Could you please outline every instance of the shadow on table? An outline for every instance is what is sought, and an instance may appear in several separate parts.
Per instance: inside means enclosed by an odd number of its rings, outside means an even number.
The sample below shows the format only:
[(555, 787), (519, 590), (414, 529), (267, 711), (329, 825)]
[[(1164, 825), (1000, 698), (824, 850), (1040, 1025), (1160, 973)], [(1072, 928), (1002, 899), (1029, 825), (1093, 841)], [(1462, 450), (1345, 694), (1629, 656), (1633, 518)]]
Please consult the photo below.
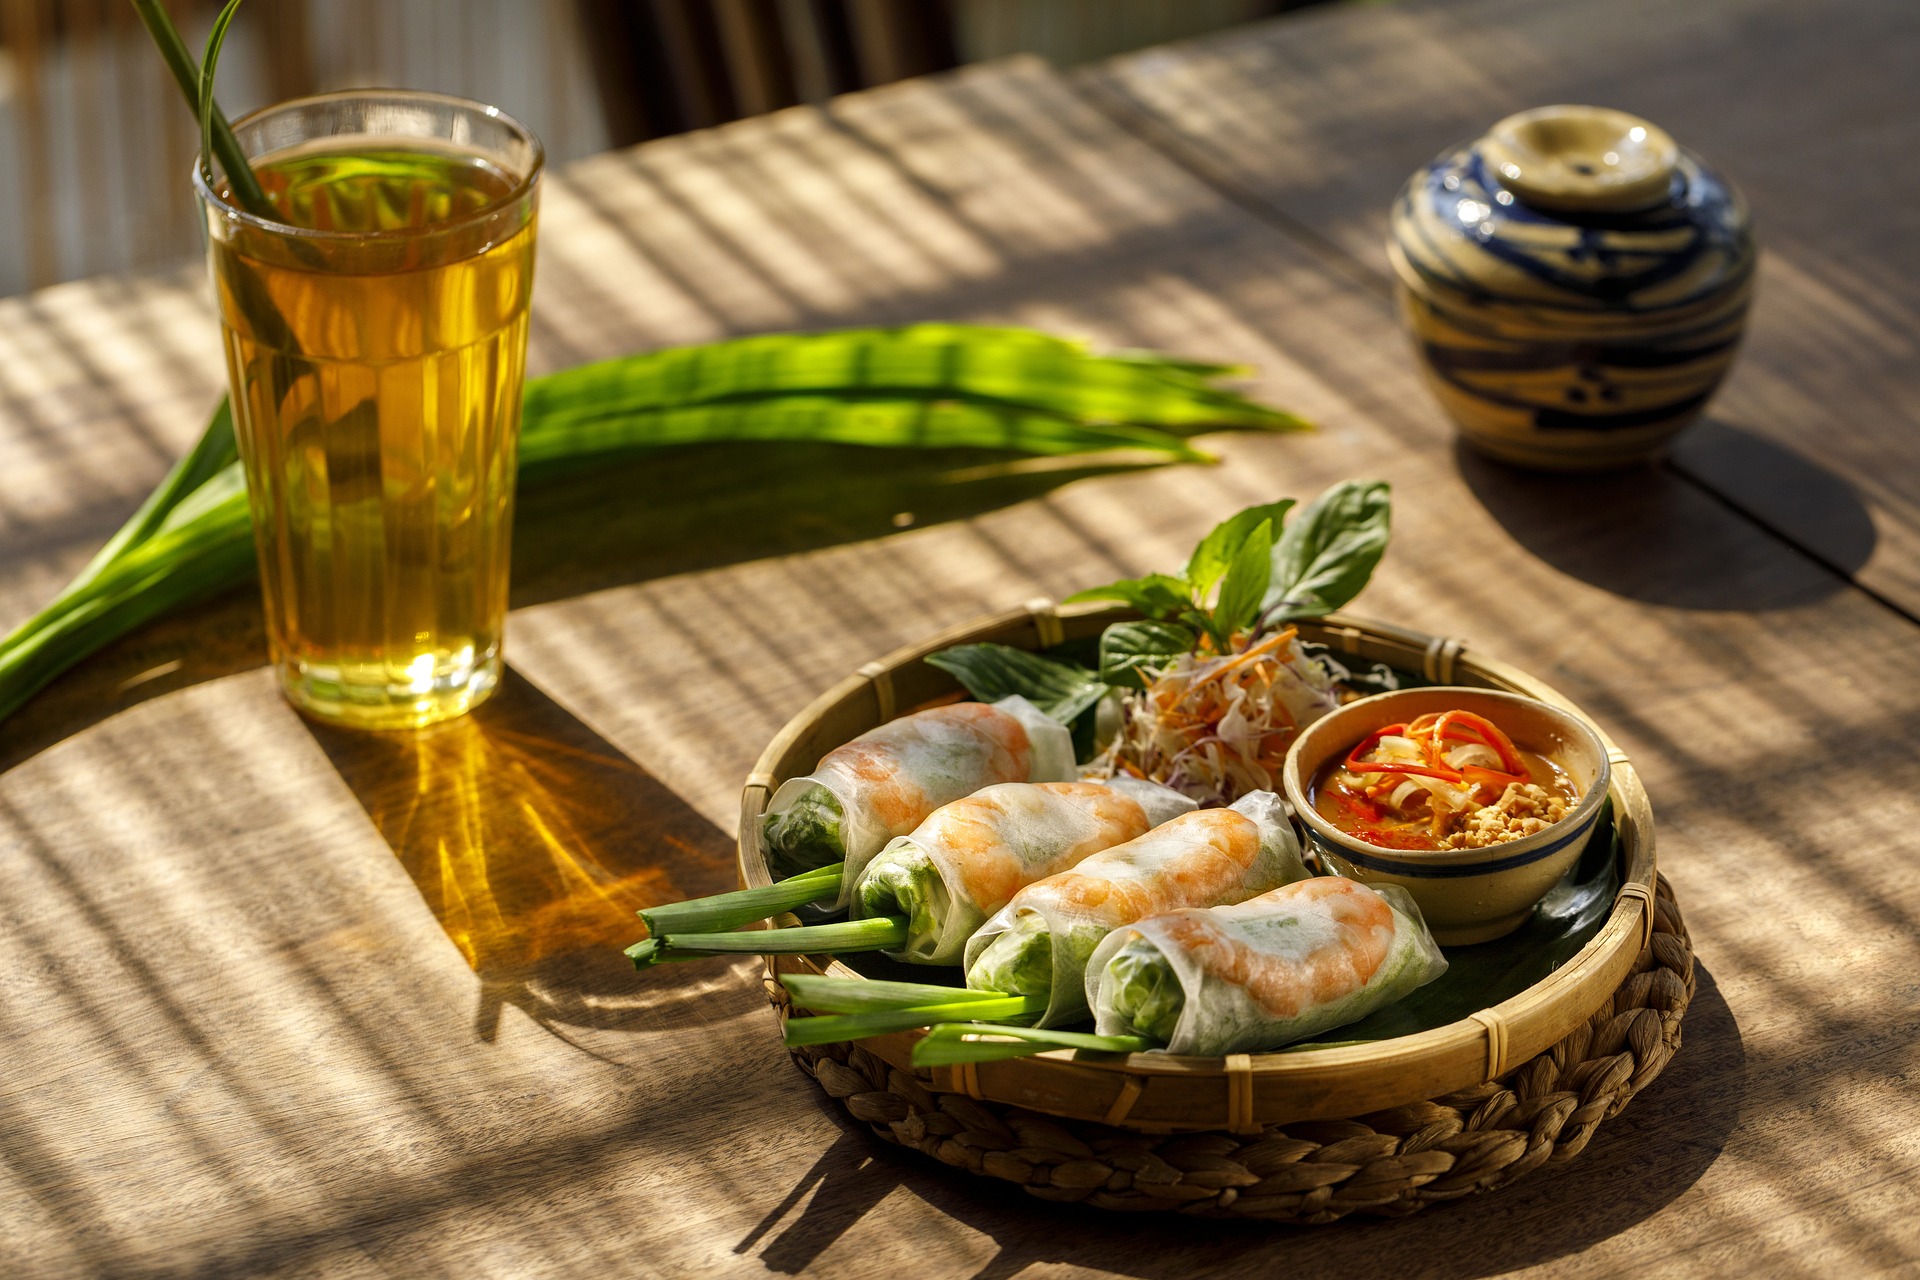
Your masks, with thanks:
[(794, 1274), (806, 1268), (896, 1187), (905, 1187), (951, 1218), (992, 1238), (999, 1251), (971, 1280), (1007, 1280), (1034, 1264), (1063, 1263), (1151, 1280), (1208, 1275), (1414, 1275), (1462, 1280), (1522, 1269), (1587, 1249), (1653, 1215), (1693, 1186), (1722, 1151), (1739, 1120), (1746, 1059), (1737, 1022), (1707, 971), (1698, 966), (1696, 994), (1684, 1021), (1683, 1046), (1663, 1072), (1621, 1115), (1602, 1125), (1585, 1151), (1566, 1165), (1538, 1170), (1505, 1190), (1436, 1206), (1403, 1220), (1352, 1218), (1328, 1227), (1295, 1228), (1239, 1222), (1187, 1221), (1161, 1214), (1122, 1214), (1038, 1201), (1003, 1183), (954, 1171), (876, 1140), (832, 1101), (822, 1100), (845, 1131), (735, 1252), (752, 1253), (773, 1273)]
[[(972, 449), (891, 449), (799, 442), (766, 441), (663, 448), (544, 477), (521, 490), (513, 550), (513, 607), (523, 607), (653, 578), (880, 537), (915, 527), (965, 518), (1031, 499), (1077, 479), (1139, 469), (1140, 459), (1117, 456), (1035, 457)], [(187, 686), (260, 667), (267, 653), (258, 594), (251, 586), (139, 629), (59, 679), (7, 721), (0, 743), (0, 772), (123, 709)]]
[[(1840, 591), (1871, 556), (1877, 538), (1865, 505), (1847, 482), (1809, 460), (1762, 437), (1710, 418), (1684, 432), (1665, 463), (1591, 475), (1562, 475), (1525, 471), (1486, 458), (1462, 444), (1456, 446), (1457, 466), (1469, 489), (1515, 540), (1560, 571), (1616, 594), (1661, 605), (1708, 611), (1765, 611), (1812, 603)], [(1774, 540), (1786, 542), (1813, 556), (1784, 573)], [(1713, 506), (1733, 506), (1748, 518), (1731, 526)]]
[(641, 907), (732, 887), (732, 841), (675, 793), (510, 668), (495, 695), (469, 715), (421, 731), (373, 733), (309, 723), (310, 730), (481, 981), (475, 1034), (493, 1040), (503, 1008), (511, 1004), (557, 1035), (566, 1027), (657, 1026), (701, 1020), (703, 1002), (685, 999), (684, 975), (665, 969), (638, 975), (619, 950), (646, 933), (634, 913)]

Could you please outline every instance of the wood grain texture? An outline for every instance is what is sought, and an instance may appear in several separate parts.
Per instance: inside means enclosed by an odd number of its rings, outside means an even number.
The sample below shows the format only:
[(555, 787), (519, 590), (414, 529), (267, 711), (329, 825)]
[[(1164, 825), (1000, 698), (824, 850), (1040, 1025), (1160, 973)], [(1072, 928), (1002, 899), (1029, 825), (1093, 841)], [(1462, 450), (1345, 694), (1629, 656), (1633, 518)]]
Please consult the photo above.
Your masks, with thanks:
[[(595, 481), (604, 537), (557, 516), (534, 535), (548, 583), (512, 615), (508, 655), (528, 693), (469, 741), (526, 765), (461, 788), (464, 751), (337, 743), (298, 720), (248, 660), (239, 604), (194, 614), (85, 665), (0, 734), (33, 734), (0, 781), (1, 1273), (12, 1275), (1077, 1275), (1862, 1273), (1899, 1267), (1920, 1252), (1912, 1075), (1920, 1065), (1920, 763), (1900, 749), (1920, 702), (1916, 628), (1670, 471), (1587, 480), (1528, 480), (1456, 455), (1378, 293), (1208, 188), (1036, 63), (1012, 62), (788, 112), (589, 161), (556, 180), (546, 205), (533, 357), (543, 367), (725, 333), (921, 317), (1014, 321), (1258, 365), (1256, 392), (1322, 423), (1312, 437), (1216, 439), (1225, 463), (982, 493), (959, 467), (919, 470), (904, 533), (836, 516), (837, 479), (879, 504), (887, 473), (830, 464), (813, 505), (758, 513), (677, 476), (751, 463), (744, 448), (643, 463)], [(1683, 1048), (1656, 1084), (1563, 1171), (1408, 1221), (1283, 1233), (1074, 1212), (893, 1155), (846, 1122), (785, 1059), (750, 962), (629, 971), (598, 895), (718, 883), (741, 780), (773, 732), (818, 691), (899, 643), (1035, 596), (1176, 563), (1224, 509), (1370, 474), (1396, 486), (1396, 542), (1361, 611), (1458, 636), (1553, 683), (1600, 718), (1642, 770), (1703, 969)], [(5, 361), (6, 378), (38, 380), (0, 408), (0, 623), (20, 617), (156, 480), (219, 382), (211, 322), (184, 282), (72, 285), (0, 312), (0, 342), (48, 359)], [(526, 887), (497, 915), (511, 924), (557, 900), (575, 950), (500, 952), (476, 972), (444, 923), (455, 886), (474, 904), (510, 880)], [(119, 288), (171, 320), (140, 324), (112, 303)], [(746, 528), (714, 541), (700, 529), (705, 511)], [(122, 693), (117, 683), (173, 660), (185, 665)], [(493, 843), (543, 820), (555, 841)], [(1870, 804), (1842, 799), (1868, 774), (1880, 782)], [(662, 525), (630, 509), (681, 504)], [(583, 877), (562, 896), (561, 851)]]
[(1920, 613), (1920, 436), (1920, 238), (1914, 224), (1920, 177), (1891, 159), (1920, 145), (1910, 86), (1920, 82), (1920, 9), (1901, 0), (1703, 0), (1678, 6), (1656, 0), (1420, 0), (1391, 6), (1345, 6), (1114, 61), (1080, 74), (1078, 83), (1142, 122), (1186, 162), (1372, 287), (1387, 288), (1386, 221), (1390, 201), (1413, 169), (1515, 110), (1552, 102), (1599, 103), (1652, 118), (1736, 181), (1751, 199), (1763, 262), (1747, 348), (1705, 420), (1677, 442), (1669, 465), (1911, 613)]

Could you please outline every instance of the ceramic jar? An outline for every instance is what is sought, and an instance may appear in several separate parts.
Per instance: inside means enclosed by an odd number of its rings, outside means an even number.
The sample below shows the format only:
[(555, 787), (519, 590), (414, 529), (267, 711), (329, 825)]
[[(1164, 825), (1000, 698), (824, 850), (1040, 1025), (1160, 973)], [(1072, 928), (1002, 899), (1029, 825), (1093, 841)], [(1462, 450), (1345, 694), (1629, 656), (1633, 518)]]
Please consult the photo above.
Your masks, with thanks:
[(1549, 106), (1511, 116), (1469, 145), (1444, 153), (1409, 179), (1392, 211), (1389, 253), (1399, 278), (1401, 307), (1431, 386), (1470, 444), (1504, 461), (1551, 470), (1595, 470), (1646, 459), (1699, 414), (1728, 370), (1742, 336), (1753, 284), (1755, 258), (1746, 203), (1732, 185), (1649, 122), (1616, 110), (1582, 106)]

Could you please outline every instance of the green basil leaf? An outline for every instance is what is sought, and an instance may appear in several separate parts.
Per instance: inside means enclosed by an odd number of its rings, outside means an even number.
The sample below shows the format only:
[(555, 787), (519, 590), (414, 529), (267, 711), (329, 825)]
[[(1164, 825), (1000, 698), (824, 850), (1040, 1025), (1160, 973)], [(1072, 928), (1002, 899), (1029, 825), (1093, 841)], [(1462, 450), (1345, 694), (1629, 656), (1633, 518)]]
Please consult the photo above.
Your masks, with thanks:
[(1124, 579), (1105, 586), (1088, 589), (1067, 597), (1067, 603), (1109, 600), (1123, 602), (1151, 617), (1163, 619), (1176, 616), (1193, 605), (1189, 587), (1185, 581), (1165, 574), (1151, 574), (1139, 579)]
[(1102, 632), (1099, 651), (1099, 678), (1110, 685), (1144, 689), (1143, 669), (1162, 667), (1181, 654), (1193, 650), (1197, 637), (1191, 628), (1171, 623), (1143, 621), (1115, 623)]
[(1390, 488), (1384, 481), (1346, 481), (1326, 489), (1284, 532), (1273, 550), (1271, 580), (1260, 606), (1268, 623), (1322, 615), (1346, 604), (1363, 588), (1387, 548), (1390, 529)]
[(1025, 697), (1051, 718), (1069, 725), (1108, 691), (1108, 686), (1087, 669), (1005, 645), (986, 643), (952, 647), (927, 656), (926, 663), (954, 675), (978, 700), (990, 702), (1016, 695)]
[(1248, 507), (1215, 527), (1196, 547), (1185, 568), (1185, 576), (1197, 596), (1202, 597), (1223, 577), (1248, 536), (1262, 520), (1270, 520), (1277, 531), (1282, 526), (1288, 512), (1296, 503), (1290, 497), (1273, 503)]
[(1271, 520), (1262, 520), (1244, 540), (1222, 580), (1216, 605), (1213, 611), (1213, 629), (1222, 642), (1229, 641), (1234, 634), (1252, 623), (1260, 611), (1262, 600), (1271, 576), (1275, 529)]

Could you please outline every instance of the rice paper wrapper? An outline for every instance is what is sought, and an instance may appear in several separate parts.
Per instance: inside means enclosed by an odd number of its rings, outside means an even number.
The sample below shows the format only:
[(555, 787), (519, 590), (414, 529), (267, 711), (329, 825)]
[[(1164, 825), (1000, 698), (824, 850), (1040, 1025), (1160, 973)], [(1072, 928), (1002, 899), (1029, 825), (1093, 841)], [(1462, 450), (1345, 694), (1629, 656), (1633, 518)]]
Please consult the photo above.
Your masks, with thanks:
[(843, 860), (847, 863), (837, 906), (845, 906), (860, 871), (892, 839), (910, 833), (943, 805), (1000, 782), (1069, 781), (1077, 774), (1070, 731), (1017, 695), (992, 704), (960, 703), (901, 716), (824, 755), (811, 774), (787, 780), (774, 792), (761, 823), (773, 867), (786, 875)]
[(1398, 1000), (1441, 975), (1447, 966), (1410, 895), (1397, 885), (1372, 888), (1341, 877), (1325, 876), (1300, 881), (1232, 906), (1174, 911), (1112, 932), (1089, 962), (1086, 990), (1100, 1034), (1135, 1034), (1135, 1026), (1114, 1009), (1117, 981), (1109, 963), (1131, 941), (1144, 938), (1163, 957), (1185, 998), (1164, 1051), (1175, 1054), (1211, 1056), (1274, 1049), (1359, 1019)]
[(988, 705), (1014, 718), (1027, 730), (1031, 751), (1028, 777), (1022, 780), (1035, 783), (1076, 781), (1079, 771), (1070, 728), (1049, 716), (1023, 696), (1013, 695)]
[(1172, 910), (1238, 903), (1309, 876), (1286, 802), (1270, 791), (1249, 793), (1230, 807), (1188, 811), (1124, 844), (1093, 855), (1071, 869), (1023, 888), (968, 941), (965, 954), (969, 987), (1050, 998), (1036, 1026), (1057, 1026), (1084, 1020), (1088, 1014), (1086, 971), (1095, 951), (1114, 930)]
[(958, 965), (968, 938), (1027, 884), (1073, 867), (1092, 855), (1138, 837), (1149, 829), (1148, 819), (1138, 801), (1101, 783), (1056, 782), (1040, 784), (998, 784), (940, 808), (908, 836), (896, 838), (866, 866), (850, 896), (854, 918), (901, 913), (909, 919), (909, 939), (904, 950), (886, 953), (908, 963)]
[(1157, 827), (1181, 815), (1193, 812), (1200, 806), (1197, 800), (1173, 789), (1149, 780), (1122, 775), (1106, 779), (1090, 779), (1128, 796), (1140, 803), (1152, 827)]

